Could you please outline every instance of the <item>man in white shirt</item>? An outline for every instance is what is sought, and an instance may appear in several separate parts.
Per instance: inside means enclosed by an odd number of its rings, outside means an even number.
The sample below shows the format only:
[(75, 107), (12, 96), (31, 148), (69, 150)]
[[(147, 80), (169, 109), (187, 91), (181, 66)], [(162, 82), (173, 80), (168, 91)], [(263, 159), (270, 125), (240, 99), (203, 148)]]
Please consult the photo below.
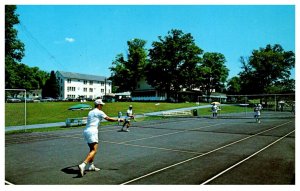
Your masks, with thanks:
[[(127, 110), (125, 118), (121, 131), (123, 131), (128, 132), (129, 130), (129, 126), (131, 125), (130, 123), (130, 119), (134, 119), (133, 110), (131, 109), (133, 109), (132, 105), (130, 105), (128, 110)], [(124, 131), (124, 127), (126, 126), (126, 128)]]
[(89, 112), (88, 116), (87, 121), (86, 127), (85, 127), (83, 132), (84, 138), (88, 145), (90, 150), (84, 161), (79, 165), (78, 165), (80, 173), (80, 177), (84, 175), (85, 168), (87, 168), (87, 170), (94, 171), (99, 171), (100, 169), (94, 166), (94, 165), (93, 161), (98, 149), (98, 126), (100, 125), (100, 121), (103, 119), (113, 122), (120, 121), (125, 121), (122, 119), (118, 119), (112, 118), (106, 115), (102, 110), (102, 108), (105, 104), (101, 99), (97, 99), (94, 103), (95, 104), (95, 108)]

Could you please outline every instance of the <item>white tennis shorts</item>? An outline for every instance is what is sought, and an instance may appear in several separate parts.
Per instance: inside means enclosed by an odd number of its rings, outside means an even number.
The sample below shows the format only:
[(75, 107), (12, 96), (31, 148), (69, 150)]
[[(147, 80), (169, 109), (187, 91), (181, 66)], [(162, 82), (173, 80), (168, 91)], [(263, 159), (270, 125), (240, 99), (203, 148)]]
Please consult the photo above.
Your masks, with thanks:
[(98, 143), (98, 131), (84, 131), (83, 133), (85, 141), (88, 143)]

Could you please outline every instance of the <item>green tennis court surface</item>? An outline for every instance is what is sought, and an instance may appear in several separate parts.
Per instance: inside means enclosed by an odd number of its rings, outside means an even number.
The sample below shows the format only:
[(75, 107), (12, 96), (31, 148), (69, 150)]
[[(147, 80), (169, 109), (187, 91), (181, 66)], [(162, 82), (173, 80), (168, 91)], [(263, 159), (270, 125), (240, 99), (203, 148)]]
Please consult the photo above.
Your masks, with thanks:
[(117, 132), (121, 127), (114, 125), (99, 128), (100, 147), (95, 159), (95, 165), (102, 169), (98, 172), (86, 172), (85, 177), (79, 178), (77, 165), (82, 162), (88, 151), (88, 147), (82, 138), (82, 129), (53, 132), (14, 134), (5, 136), (5, 178), (6, 184), (28, 185), (67, 185), (71, 184), (92, 185), (110, 185), (129, 184), (160, 185), (165, 184), (172, 185), (176, 184), (189, 185), (214, 184), (219, 185), (227, 184), (242, 185), (295, 185), (295, 117), (276, 117), (271, 113), (271, 117), (262, 118), (262, 124), (255, 123), (253, 118), (225, 118), (214, 119), (197, 117), (169, 118), (158, 120), (133, 122), (130, 132)]

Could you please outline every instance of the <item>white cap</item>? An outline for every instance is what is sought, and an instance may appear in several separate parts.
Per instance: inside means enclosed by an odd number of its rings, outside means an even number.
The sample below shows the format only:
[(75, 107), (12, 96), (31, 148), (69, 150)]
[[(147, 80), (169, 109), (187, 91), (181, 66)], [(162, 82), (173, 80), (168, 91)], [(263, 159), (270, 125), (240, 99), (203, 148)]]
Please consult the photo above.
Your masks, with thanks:
[(97, 105), (105, 105), (105, 103), (101, 100), (103, 99), (99, 99), (95, 100), (94, 104)]

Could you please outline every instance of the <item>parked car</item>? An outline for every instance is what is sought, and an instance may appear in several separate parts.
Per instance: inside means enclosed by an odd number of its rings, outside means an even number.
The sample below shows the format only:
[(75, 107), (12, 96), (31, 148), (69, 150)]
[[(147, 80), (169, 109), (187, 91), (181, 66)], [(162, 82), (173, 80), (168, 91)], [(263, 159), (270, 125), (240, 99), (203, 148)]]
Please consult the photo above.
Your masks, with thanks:
[(33, 102), (36, 103), (40, 103), (41, 102), (40, 99), (33, 99)]
[(52, 102), (57, 100), (51, 97), (44, 97), (46, 98), (42, 98), (41, 101), (42, 102)]
[(17, 103), (21, 102), (21, 99), (15, 98), (7, 98), (6, 102), (9, 103)]

